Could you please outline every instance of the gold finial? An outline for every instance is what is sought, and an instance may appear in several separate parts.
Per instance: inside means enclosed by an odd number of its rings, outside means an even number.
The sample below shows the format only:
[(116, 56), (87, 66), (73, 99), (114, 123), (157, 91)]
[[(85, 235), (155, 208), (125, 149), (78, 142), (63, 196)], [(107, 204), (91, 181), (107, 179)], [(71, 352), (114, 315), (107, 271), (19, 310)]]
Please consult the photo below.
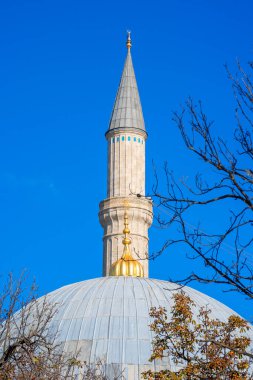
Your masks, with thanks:
[(125, 212), (124, 217), (124, 227), (123, 231), (124, 237), (122, 241), (124, 248), (122, 257), (113, 264), (110, 270), (110, 276), (127, 276), (140, 277), (144, 277), (144, 273), (143, 268), (140, 262), (132, 257), (131, 252), (129, 246), (131, 243), (131, 239), (129, 238), (130, 230), (129, 231), (128, 217), (127, 212)]
[(128, 236), (130, 233), (128, 221), (128, 216), (126, 212), (125, 211), (124, 218), (124, 227), (123, 231), (124, 237), (122, 241), (123, 245), (126, 246), (130, 245), (131, 243), (131, 241), (129, 237)]
[(127, 31), (127, 40), (126, 45), (129, 50), (132, 46), (131, 35), (131, 31)]

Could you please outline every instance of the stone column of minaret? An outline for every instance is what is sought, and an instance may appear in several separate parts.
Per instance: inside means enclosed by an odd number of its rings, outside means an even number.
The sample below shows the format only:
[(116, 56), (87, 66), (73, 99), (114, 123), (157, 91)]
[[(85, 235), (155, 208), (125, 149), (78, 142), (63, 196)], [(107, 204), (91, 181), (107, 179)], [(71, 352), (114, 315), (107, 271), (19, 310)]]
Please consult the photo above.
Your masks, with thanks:
[(143, 267), (144, 276), (148, 278), (148, 229), (151, 225), (153, 216), (152, 209), (152, 200), (145, 198), (145, 143), (147, 138), (142, 111), (131, 55), (131, 42), (130, 33), (128, 33), (127, 44), (127, 55), (112, 114), (110, 122), (109, 128), (105, 135), (108, 143), (108, 164), (107, 187), (107, 198), (100, 203), (99, 219), (101, 224), (104, 229), (103, 244), (103, 275), (108, 276), (113, 263), (119, 259), (123, 255), (122, 232), (124, 225), (124, 217), (126, 210), (129, 220), (129, 224), (131, 229), (132, 249), (132, 256), (136, 259), (140, 261)]

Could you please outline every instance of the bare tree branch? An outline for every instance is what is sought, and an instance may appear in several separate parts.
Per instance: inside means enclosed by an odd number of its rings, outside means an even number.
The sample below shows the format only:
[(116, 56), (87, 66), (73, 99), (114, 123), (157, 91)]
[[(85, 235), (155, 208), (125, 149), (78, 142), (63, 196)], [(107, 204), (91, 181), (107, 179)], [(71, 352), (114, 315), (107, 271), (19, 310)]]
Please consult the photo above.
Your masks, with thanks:
[[(249, 62), (249, 73), (245, 72), (238, 62), (238, 72), (234, 77), (226, 67), (229, 79), (232, 85), (236, 103), (235, 115), (237, 124), (233, 137), (237, 146), (232, 148), (221, 136), (216, 137), (213, 129), (214, 121), (209, 121), (203, 109), (202, 103), (195, 104), (190, 97), (181, 112), (173, 112), (173, 119), (179, 129), (186, 147), (202, 161), (208, 169), (212, 169), (212, 179), (196, 172), (194, 184), (190, 185), (186, 179), (176, 180), (173, 173), (168, 168), (168, 164), (164, 165), (164, 180), (161, 180), (155, 170), (155, 183), (152, 190), (153, 199), (157, 208), (156, 219), (161, 228), (166, 228), (175, 225), (179, 234), (179, 238), (167, 239), (161, 249), (150, 257), (154, 258), (175, 244), (185, 245), (188, 249), (188, 257), (202, 260), (204, 264), (209, 270), (207, 276), (194, 272), (182, 280), (184, 285), (192, 281), (208, 283), (212, 282), (227, 285), (227, 290), (238, 291), (251, 299), (253, 298), (253, 263), (252, 259), (253, 237), (252, 229), (253, 223), (253, 122), (252, 114), (253, 110), (253, 83), (250, 75), (253, 69), (253, 65)], [(220, 211), (220, 205), (227, 205), (227, 216), (225, 228), (214, 233), (202, 230), (200, 226), (194, 227), (187, 222), (187, 216), (199, 207), (207, 209), (211, 206), (217, 208), (217, 218)], [(229, 255), (225, 252), (229, 250)]]

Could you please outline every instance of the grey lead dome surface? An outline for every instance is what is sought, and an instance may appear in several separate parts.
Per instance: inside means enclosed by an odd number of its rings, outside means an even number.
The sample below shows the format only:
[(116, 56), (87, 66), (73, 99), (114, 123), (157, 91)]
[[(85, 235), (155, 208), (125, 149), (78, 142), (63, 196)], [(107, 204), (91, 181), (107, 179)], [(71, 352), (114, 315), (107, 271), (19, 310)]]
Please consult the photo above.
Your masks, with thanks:
[[(173, 368), (173, 364), (168, 360), (154, 364), (149, 362), (152, 346), (152, 334), (149, 328), (151, 321), (149, 311), (151, 306), (164, 306), (169, 312), (173, 304), (172, 295), (175, 290), (175, 284), (169, 282), (144, 278), (122, 277), (102, 277), (68, 285), (54, 291), (47, 296), (49, 300), (58, 304), (59, 311), (52, 321), (52, 328), (58, 331), (58, 339), (63, 345), (65, 350), (70, 353), (80, 351), (80, 359), (92, 363), (101, 360), (105, 365), (107, 374), (110, 379), (114, 379), (115, 373), (120, 373), (123, 369), (125, 378), (133, 380), (141, 378), (141, 373), (150, 368), (158, 370), (165, 366)], [(212, 311), (212, 316), (223, 321), (227, 319), (229, 315), (234, 314), (232, 310), (219, 302), (186, 286), (183, 290), (192, 298), (198, 307), (207, 305)]]

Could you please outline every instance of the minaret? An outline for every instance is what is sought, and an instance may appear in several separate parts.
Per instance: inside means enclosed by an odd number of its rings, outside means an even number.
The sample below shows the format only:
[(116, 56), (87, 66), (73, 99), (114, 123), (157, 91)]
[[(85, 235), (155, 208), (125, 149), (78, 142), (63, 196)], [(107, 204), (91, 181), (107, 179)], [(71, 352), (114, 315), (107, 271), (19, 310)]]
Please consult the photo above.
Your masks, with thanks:
[(126, 211), (131, 229), (131, 251), (133, 258), (137, 260), (142, 264), (144, 277), (148, 277), (148, 229), (152, 222), (152, 200), (145, 198), (145, 145), (147, 137), (137, 85), (131, 57), (131, 41), (130, 32), (128, 32), (127, 45), (127, 55), (112, 114), (108, 130), (105, 135), (108, 143), (108, 153), (107, 198), (100, 203), (99, 219), (101, 224), (104, 229), (103, 244), (103, 275), (106, 276), (110, 275), (112, 265), (122, 257), (124, 248), (124, 243), (122, 246), (122, 231), (124, 227)]

